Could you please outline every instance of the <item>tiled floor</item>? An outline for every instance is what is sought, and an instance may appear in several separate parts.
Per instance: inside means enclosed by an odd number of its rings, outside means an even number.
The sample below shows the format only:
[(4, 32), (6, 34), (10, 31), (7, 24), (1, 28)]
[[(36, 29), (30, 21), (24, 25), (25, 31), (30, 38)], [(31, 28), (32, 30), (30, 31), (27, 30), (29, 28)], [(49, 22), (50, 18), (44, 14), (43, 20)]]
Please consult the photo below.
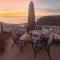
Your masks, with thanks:
[[(48, 53), (47, 55), (46, 51), (42, 50), (37, 54), (37, 57), (34, 57), (34, 53), (32, 47), (29, 45), (25, 46), (24, 48), (24, 52), (21, 52), (19, 47), (15, 45), (13, 49), (11, 48), (13, 43), (12, 39), (10, 37), (6, 48), (6, 49), (4, 53), (0, 55), (0, 60), (49, 60)], [(58, 44), (54, 44), (51, 46), (51, 50), (52, 60), (60, 60), (60, 45)]]

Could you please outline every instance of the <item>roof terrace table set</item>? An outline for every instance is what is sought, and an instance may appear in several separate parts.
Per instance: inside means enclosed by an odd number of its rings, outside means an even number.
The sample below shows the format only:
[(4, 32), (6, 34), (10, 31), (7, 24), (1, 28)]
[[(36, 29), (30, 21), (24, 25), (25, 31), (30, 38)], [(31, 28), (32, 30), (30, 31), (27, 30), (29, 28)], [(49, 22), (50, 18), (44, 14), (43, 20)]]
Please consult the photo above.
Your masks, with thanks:
[[(25, 43), (26, 44), (26, 43), (30, 43), (33, 49), (35, 55), (35, 57), (37, 53), (43, 48), (47, 51), (48, 54), (50, 59), (51, 59), (50, 50), (50, 49), (47, 42), (48, 38), (44, 37), (47, 35), (43, 34), (37, 35), (31, 34), (33, 35), (28, 34), (24, 34), (20, 37), (18, 38)], [(21, 46), (22, 46), (22, 49), (25, 45), (23, 47), (22, 45), (24, 44), (22, 42)]]
[[(50, 33), (48, 33), (47, 35), (43, 33), (39, 33), (39, 34), (28, 34), (26, 33), (21, 36), (19, 38), (16, 33), (13, 34), (13, 32), (11, 36), (13, 38), (14, 43), (12, 47), (13, 48), (14, 44), (18, 44), (20, 46), (21, 51), (23, 51), (24, 46), (26, 46), (27, 43), (29, 43), (32, 47), (33, 48), (34, 54), (36, 56), (38, 52), (39, 52), (41, 49), (45, 49), (47, 52), (51, 60), (51, 55), (50, 55), (50, 46), (48, 46), (48, 40), (49, 40)], [(50, 42), (54, 39), (52, 37)], [(46, 37), (47, 36), (47, 37)], [(53, 36), (52, 36), (53, 37)]]

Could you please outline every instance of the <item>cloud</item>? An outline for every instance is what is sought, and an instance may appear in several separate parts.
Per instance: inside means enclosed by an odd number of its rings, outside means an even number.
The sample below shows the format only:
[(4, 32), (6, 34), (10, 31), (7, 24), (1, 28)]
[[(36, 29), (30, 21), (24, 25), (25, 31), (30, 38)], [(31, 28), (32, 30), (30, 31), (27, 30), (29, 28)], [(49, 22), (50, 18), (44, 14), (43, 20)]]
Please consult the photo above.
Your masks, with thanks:
[(53, 9), (55, 8), (51, 9), (41, 8), (39, 10), (39, 7), (36, 11), (36, 15), (41, 16), (52, 15), (60, 15), (60, 8), (58, 9)]
[(45, 10), (48, 12), (52, 12), (56, 13), (60, 12), (60, 11), (59, 7), (58, 9), (53, 9)]
[(37, 11), (47, 12), (51, 12), (49, 13), (54, 12), (55, 13), (56, 12), (60, 12), (60, 8), (37, 8)]

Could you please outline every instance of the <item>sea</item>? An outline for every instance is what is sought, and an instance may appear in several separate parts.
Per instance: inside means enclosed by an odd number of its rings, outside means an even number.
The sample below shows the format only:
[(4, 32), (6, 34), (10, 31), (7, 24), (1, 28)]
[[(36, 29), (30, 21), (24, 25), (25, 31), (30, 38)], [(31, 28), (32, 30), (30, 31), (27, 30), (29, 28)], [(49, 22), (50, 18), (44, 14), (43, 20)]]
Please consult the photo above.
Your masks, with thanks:
[[(16, 24), (27, 23), (28, 21), (28, 16), (3, 16), (5, 17), (1, 16), (0, 17), (0, 22), (12, 24)], [(41, 16), (36, 16), (35, 19), (36, 22), (40, 17)]]

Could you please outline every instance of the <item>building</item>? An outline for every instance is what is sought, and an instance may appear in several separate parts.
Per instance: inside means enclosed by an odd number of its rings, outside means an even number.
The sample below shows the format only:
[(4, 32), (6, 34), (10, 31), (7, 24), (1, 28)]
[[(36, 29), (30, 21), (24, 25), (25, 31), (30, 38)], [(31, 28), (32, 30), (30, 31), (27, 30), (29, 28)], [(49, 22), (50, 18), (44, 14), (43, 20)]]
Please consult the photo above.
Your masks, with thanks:
[(34, 29), (35, 23), (35, 16), (34, 5), (32, 1), (31, 1), (29, 5), (28, 16), (28, 29), (31, 29), (29, 30)]

